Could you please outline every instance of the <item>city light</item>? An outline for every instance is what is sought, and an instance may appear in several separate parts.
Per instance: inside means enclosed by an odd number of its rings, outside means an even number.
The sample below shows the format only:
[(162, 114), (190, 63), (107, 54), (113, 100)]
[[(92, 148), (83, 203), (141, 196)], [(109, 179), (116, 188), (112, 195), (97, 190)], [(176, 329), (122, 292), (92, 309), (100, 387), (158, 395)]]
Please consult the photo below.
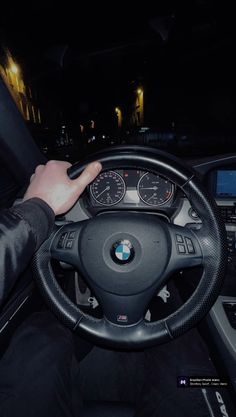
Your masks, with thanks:
[(140, 88), (139, 89), (138, 87), (137, 92), (140, 96), (143, 92), (144, 91)]
[(115, 110), (115, 112), (117, 116), (117, 123), (119, 128), (121, 128), (122, 124), (122, 113), (120, 108), (118, 107), (116, 107)]
[(15, 74), (19, 73), (18, 72), (18, 67), (14, 64), (12, 64), (10, 68), (11, 72)]

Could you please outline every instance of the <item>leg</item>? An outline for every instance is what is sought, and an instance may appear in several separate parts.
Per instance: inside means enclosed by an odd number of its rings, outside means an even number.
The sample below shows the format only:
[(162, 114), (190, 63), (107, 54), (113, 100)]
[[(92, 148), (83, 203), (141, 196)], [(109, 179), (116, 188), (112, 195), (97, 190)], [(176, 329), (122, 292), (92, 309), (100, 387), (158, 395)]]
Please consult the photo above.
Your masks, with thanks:
[[(196, 329), (193, 329), (182, 336), (166, 344), (145, 350), (145, 382), (142, 394), (137, 405), (137, 411), (134, 417), (181, 417), (207, 417), (211, 416), (222, 417), (220, 407), (221, 405), (217, 398), (218, 392), (222, 399), (229, 417), (236, 415), (228, 395), (227, 388), (207, 388), (206, 390), (199, 388), (181, 388), (177, 386), (177, 377), (186, 376), (212, 377), (217, 376), (216, 370), (211, 360), (207, 346)], [(163, 317), (169, 315), (179, 307), (182, 303), (178, 292), (173, 282), (170, 286), (171, 297), (165, 305), (160, 299), (156, 300), (158, 303), (154, 313), (164, 312)], [(158, 316), (154, 319), (161, 319)]]
[(150, 349), (146, 351), (146, 381), (140, 401), (138, 405), (135, 417), (173, 417), (206, 417), (213, 416), (220, 417), (222, 416), (220, 408), (221, 404), (218, 399), (220, 394), (227, 413), (226, 415), (230, 417), (235, 415), (234, 406), (232, 405), (228, 395), (227, 388), (220, 388), (222, 387), (204, 389), (200, 388), (181, 388), (177, 386), (177, 376), (186, 376), (213, 377), (218, 375), (209, 357), (208, 351), (197, 330), (191, 330), (186, 334), (175, 340), (167, 344)]
[(14, 335), (7, 351), (0, 362), (0, 417), (45, 417), (49, 416), (58, 417), (70, 417), (74, 416), (73, 410), (80, 406), (80, 401), (75, 392), (75, 382), (78, 372), (78, 363), (74, 355), (74, 343), (72, 333), (58, 322), (53, 315), (48, 312), (35, 313), (22, 324)]

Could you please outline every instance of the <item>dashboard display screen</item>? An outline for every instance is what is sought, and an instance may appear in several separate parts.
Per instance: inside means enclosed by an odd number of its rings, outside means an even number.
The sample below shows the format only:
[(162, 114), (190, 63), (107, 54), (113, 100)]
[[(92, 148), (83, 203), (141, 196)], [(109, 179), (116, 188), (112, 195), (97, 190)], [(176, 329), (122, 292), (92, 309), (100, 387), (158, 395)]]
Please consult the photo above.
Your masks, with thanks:
[(236, 197), (236, 170), (217, 170), (216, 181), (216, 197), (223, 198), (232, 197)]

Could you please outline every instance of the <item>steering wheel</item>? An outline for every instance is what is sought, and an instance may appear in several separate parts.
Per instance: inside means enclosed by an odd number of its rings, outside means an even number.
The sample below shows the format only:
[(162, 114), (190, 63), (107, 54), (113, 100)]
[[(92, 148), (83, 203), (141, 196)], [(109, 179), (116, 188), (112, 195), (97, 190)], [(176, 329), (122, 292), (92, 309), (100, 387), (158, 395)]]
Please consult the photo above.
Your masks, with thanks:
[[(112, 347), (129, 349), (142, 348), (166, 342), (179, 336), (196, 325), (208, 312), (218, 295), (224, 278), (226, 266), (226, 232), (214, 200), (206, 191), (194, 172), (176, 157), (155, 149), (143, 147), (123, 147), (114, 148), (95, 154), (85, 162), (73, 165), (67, 174), (73, 179), (80, 175), (87, 164), (95, 159), (101, 162), (104, 170), (127, 168), (143, 170), (164, 176), (182, 189), (203, 222), (199, 230), (178, 226), (164, 221), (158, 216), (141, 212), (120, 212), (106, 213), (93, 218), (56, 227), (49, 239), (45, 241), (35, 255), (33, 265), (37, 281), (46, 302), (58, 318), (73, 331), (78, 332), (98, 344)], [(201, 264), (203, 272), (197, 287), (189, 299), (170, 316), (155, 322), (147, 322), (144, 317), (151, 298), (160, 291), (170, 278), (173, 272)], [(78, 269), (97, 298), (103, 310), (103, 318), (99, 319), (86, 314), (67, 297), (57, 282), (51, 266), (52, 258), (68, 263)], [(125, 253), (121, 260), (117, 248)]]

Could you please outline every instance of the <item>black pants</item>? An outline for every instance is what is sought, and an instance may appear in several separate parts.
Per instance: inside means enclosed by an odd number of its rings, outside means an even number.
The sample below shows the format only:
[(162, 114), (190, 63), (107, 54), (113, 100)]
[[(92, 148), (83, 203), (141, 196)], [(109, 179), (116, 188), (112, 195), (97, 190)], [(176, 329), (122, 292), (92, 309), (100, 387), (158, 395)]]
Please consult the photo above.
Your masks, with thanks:
[(0, 417), (70, 417), (75, 415), (74, 411), (81, 406), (81, 401), (76, 390), (76, 381), (79, 370), (79, 366), (74, 354), (74, 343), (72, 333), (63, 326), (48, 312), (42, 312), (34, 314), (21, 325), (16, 332), (7, 351), (0, 362)]
[[(50, 313), (43, 312), (34, 314), (23, 323), (16, 332), (7, 351), (0, 362), (0, 417), (78, 417), (83, 406), (78, 387), (79, 375), (79, 364), (75, 355), (74, 339), (72, 333), (59, 323)], [(142, 394), (138, 396), (136, 403), (136, 417), (191, 417), (210, 417), (235, 416), (225, 389), (210, 389), (206, 391), (195, 388), (189, 389), (177, 388), (176, 377), (180, 375), (213, 375), (215, 371), (208, 357), (204, 344), (196, 331), (192, 331), (182, 337), (168, 344), (147, 350), (144, 356), (144, 371), (142, 389), (139, 385), (139, 390)], [(109, 375), (107, 381), (107, 388), (109, 391)], [(226, 412), (222, 414), (222, 405)], [(124, 387), (124, 391), (128, 391), (128, 387)], [(223, 403), (219, 402), (221, 396)]]

